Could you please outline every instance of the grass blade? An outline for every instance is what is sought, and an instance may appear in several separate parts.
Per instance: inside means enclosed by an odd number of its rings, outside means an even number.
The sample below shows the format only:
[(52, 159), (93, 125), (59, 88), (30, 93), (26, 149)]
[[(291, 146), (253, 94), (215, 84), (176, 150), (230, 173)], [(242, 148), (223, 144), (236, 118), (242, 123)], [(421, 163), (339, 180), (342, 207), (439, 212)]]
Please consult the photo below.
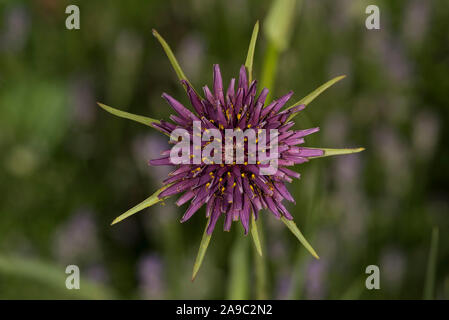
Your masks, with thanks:
[(324, 148), (309, 148), (308, 146), (308, 149), (317, 149), (325, 151), (323, 152), (325, 153), (321, 156), (311, 157), (309, 158), (321, 158), (331, 156), (341, 155), (357, 153), (365, 150), (366, 149), (362, 147), (356, 148), (344, 148), (340, 149)]
[(192, 276), (192, 281), (194, 281), (201, 266), (209, 244), (210, 243), (211, 235), (207, 235), (207, 227), (210, 219), (208, 219), (202, 238), (197, 256), (194, 264)]
[(114, 219), (114, 221), (110, 224), (113, 225), (144, 209), (149, 207), (159, 202), (163, 201), (163, 199), (158, 198), (158, 195), (171, 184), (170, 184), (163, 187), (158, 190), (153, 194), (142, 202), (127, 211), (118, 217)]
[(255, 247), (257, 251), (260, 256), (263, 256), (262, 251), (261, 243), (259, 237), (257, 225), (257, 220), (256, 222), (254, 214), (252, 214), (251, 223), (251, 233)]
[(97, 103), (101, 108), (110, 113), (114, 115), (119, 117), (124, 118), (131, 120), (150, 126), (151, 123), (161, 123), (157, 120), (147, 117), (134, 114), (119, 110), (106, 105), (98, 102)]
[(286, 218), (282, 216), (281, 219), (284, 223), (297, 238), (301, 243), (312, 255), (314, 257), (319, 260), (319, 257), (315, 251), (302, 234), (294, 222), (294, 221), (286, 219)]
[(246, 69), (247, 67), (248, 77), (248, 82), (251, 83), (252, 79), (252, 71), (254, 55), (255, 47), (257, 39), (259, 28), (259, 21), (257, 21), (254, 27), (252, 35), (250, 42), (247, 56), (245, 64)]
[(436, 273), (436, 264), (438, 248), (439, 236), (439, 229), (435, 226), (432, 231), (431, 240), (431, 245), (428, 260), (426, 276), (424, 291), (424, 300), (430, 300), (434, 298), (435, 275)]
[(67, 275), (64, 271), (66, 267), (56, 264), (39, 260), (32, 258), (0, 253), (0, 274), (4, 279), (15, 278), (19, 279), (27, 285), (31, 282), (35, 282), (40, 284), (43, 290), (53, 289), (55, 296), (54, 298), (59, 299), (110, 299), (116, 298), (116, 294), (106, 287), (102, 285), (92, 282), (88, 279), (81, 277), (79, 290), (68, 290), (65, 284)]
[[(333, 85), (346, 77), (346, 75), (341, 75), (330, 80), (316, 89), (311, 93), (308, 95), (287, 108), (287, 110), (295, 106), (305, 104), (303, 105), (307, 105), (310, 103), (318, 96), (323, 92)], [(299, 112), (291, 115), (288, 119), (288, 121), (289, 121), (299, 113)]]

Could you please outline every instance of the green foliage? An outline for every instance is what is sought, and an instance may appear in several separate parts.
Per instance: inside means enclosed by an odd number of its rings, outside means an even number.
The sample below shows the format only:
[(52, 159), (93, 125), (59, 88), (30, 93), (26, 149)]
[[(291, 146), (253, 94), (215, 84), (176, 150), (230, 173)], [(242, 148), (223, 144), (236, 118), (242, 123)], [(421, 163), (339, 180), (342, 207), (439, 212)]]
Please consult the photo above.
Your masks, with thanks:
[(166, 185), (158, 190), (149, 197), (137, 205), (127, 211), (118, 217), (114, 219), (111, 225), (113, 225), (120, 222), (134, 214), (141, 211), (142, 210), (160, 202), (164, 200), (158, 197), (161, 192), (170, 186), (170, 184)]
[(211, 239), (211, 235), (207, 234), (207, 226), (209, 222), (209, 218), (208, 221), (204, 230), (200, 245), (196, 259), (194, 264), (192, 276), (192, 281), (194, 281), (201, 266), (205, 255)]
[[(444, 271), (449, 259), (447, 182), (449, 178), (448, 119), (449, 102), (448, 59), (449, 2), (443, 0), (403, 2), (381, 1), (381, 31), (368, 31), (364, 26), (364, 3), (348, 4), (342, 1), (291, 1), (247, 0), (238, 5), (228, 1), (162, 1), (110, 2), (91, 0), (81, 4), (81, 30), (67, 31), (63, 2), (38, 6), (26, 1), (4, 1), (0, 7), (0, 193), (0, 298), (166, 298), (217, 299), (229, 297), (313, 299), (330, 298), (392, 299), (449, 298), (448, 278)], [(321, 255), (316, 261), (281, 222), (262, 211), (252, 233), (243, 239), (240, 224), (233, 223), (231, 233), (221, 232), (219, 219), (210, 251), (204, 256), (211, 238), (206, 236), (197, 252), (204, 221), (204, 208), (185, 224), (178, 223), (186, 207), (176, 207), (173, 198), (147, 209), (151, 214), (135, 215), (112, 227), (109, 221), (158, 189), (167, 172), (163, 167), (148, 167), (146, 162), (168, 148), (167, 137), (149, 127), (110, 117), (96, 105), (97, 100), (124, 110), (107, 109), (116, 115), (148, 124), (156, 119), (167, 119), (171, 112), (160, 95), (165, 91), (188, 105), (187, 97), (171, 71), (172, 67), (180, 80), (188, 78), (198, 88), (212, 82), (212, 65), (219, 62), (225, 83), (235, 76), (243, 62), (261, 86), (267, 86), (273, 99), (293, 90), (296, 102), (310, 105), (295, 117), (295, 130), (319, 126), (321, 131), (305, 138), (305, 146), (341, 148), (364, 145), (366, 152), (316, 160), (295, 166), (302, 178), (287, 185), (297, 204), (286, 204), (296, 223)], [(62, 287), (67, 264), (80, 265), (83, 283), (96, 286), (92, 292), (70, 292)], [(364, 270), (369, 263), (380, 266), (382, 290), (364, 290)], [(245, 277), (242, 281), (236, 276), (235, 239), (246, 241)], [(196, 254), (195, 273), (202, 269), (192, 284), (190, 267)], [(76, 221), (79, 212), (90, 212), (88, 223)], [(152, 38), (151, 28), (156, 28), (170, 44), (160, 37)], [(433, 233), (430, 249), (427, 240), (435, 226), (441, 232)], [(343, 150), (324, 149), (327, 156)], [(158, 200), (150, 197), (143, 207)], [(344, 82), (334, 76), (346, 74)], [(260, 20), (260, 34), (254, 22)], [(159, 42), (169, 59), (164, 58)]]

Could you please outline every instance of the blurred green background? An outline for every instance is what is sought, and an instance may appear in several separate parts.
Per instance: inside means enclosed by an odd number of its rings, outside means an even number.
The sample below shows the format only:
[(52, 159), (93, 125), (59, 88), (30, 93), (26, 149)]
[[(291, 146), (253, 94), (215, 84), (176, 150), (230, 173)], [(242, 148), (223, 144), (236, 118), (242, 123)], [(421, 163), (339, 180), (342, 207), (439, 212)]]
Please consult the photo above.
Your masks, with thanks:
[[(448, 186), (449, 26), (449, 2), (445, 0), (375, 1), (381, 12), (381, 30), (365, 29), (365, 8), (372, 1), (356, 0), (297, 1), (291, 13), (287, 47), (273, 56), (265, 22), (272, 3), (266, 0), (74, 1), (48, 0), (23, 1), (1, 0), (0, 11), (0, 298), (63, 298), (212, 299), (265, 297), (277, 299), (392, 299), (449, 298)], [(186, 207), (177, 208), (172, 198), (163, 205), (156, 205), (112, 227), (110, 221), (157, 190), (169, 169), (148, 167), (147, 162), (167, 146), (166, 137), (148, 127), (109, 115), (95, 104), (100, 101), (117, 108), (159, 119), (168, 118), (170, 110), (160, 96), (164, 91), (187, 103), (186, 96), (157, 40), (150, 33), (155, 27), (171, 46), (186, 74), (197, 88), (212, 82), (212, 64), (219, 62), (226, 84), (244, 62), (252, 29), (257, 19), (262, 23), (254, 61), (254, 76), (260, 79), (263, 68), (274, 67), (272, 94), (275, 98), (293, 89), (295, 102), (334, 76), (344, 74), (348, 77), (325, 92), (298, 117), (297, 129), (320, 125), (322, 131), (307, 138), (306, 145), (338, 148), (364, 146), (367, 150), (359, 154), (317, 160), (295, 167), (303, 176), (289, 186), (298, 203), (289, 207), (298, 225), (322, 259), (314, 260), (281, 222), (264, 212), (262, 216), (264, 259), (258, 262), (250, 236), (244, 238), (241, 224), (235, 224), (229, 234), (217, 226), (202, 267), (194, 283), (189, 279), (205, 223), (204, 208), (183, 225), (178, 222)], [(81, 267), (81, 290), (66, 290), (64, 269), (71, 263)], [(77, 3), (81, 12), (81, 29), (70, 31), (65, 28), (65, 7)], [(380, 290), (365, 289), (365, 268), (372, 264), (380, 266)], [(439, 228), (439, 241), (434, 241), (434, 254), (430, 255), (432, 228)]]

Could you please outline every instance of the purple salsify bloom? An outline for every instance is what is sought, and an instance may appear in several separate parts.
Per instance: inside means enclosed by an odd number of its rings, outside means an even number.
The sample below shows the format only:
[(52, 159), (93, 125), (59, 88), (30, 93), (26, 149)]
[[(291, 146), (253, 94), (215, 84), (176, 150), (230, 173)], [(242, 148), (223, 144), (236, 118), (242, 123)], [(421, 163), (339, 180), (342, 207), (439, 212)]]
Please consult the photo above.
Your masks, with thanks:
[[(258, 161), (254, 164), (207, 164), (203, 161), (199, 164), (179, 164), (164, 182), (168, 187), (159, 194), (160, 199), (179, 193), (183, 193), (176, 203), (179, 206), (191, 200), (190, 205), (180, 222), (185, 222), (206, 203), (206, 215), (209, 219), (207, 234), (211, 234), (219, 217), (224, 215), (224, 230), (229, 232), (232, 221), (240, 220), (247, 235), (252, 213), (257, 217), (260, 210), (264, 208), (270, 210), (278, 219), (282, 216), (289, 220), (293, 218), (281, 201), (285, 199), (294, 203), (294, 199), (285, 186), (285, 182), (291, 182), (293, 178), (299, 178), (300, 174), (284, 167), (306, 162), (311, 157), (323, 156), (324, 150), (299, 147), (304, 141), (304, 137), (318, 131), (319, 127), (303, 130), (292, 130), (293, 122), (288, 120), (291, 115), (303, 109), (305, 105), (300, 105), (280, 111), (294, 92), (290, 92), (265, 106), (268, 89), (264, 88), (257, 97), (257, 81), (248, 82), (245, 66), (241, 66), (237, 89), (235, 79), (231, 79), (228, 89), (224, 91), (219, 65), (214, 65), (214, 74), (213, 93), (207, 86), (203, 87), (205, 99), (199, 96), (187, 81), (182, 80), (194, 112), (188, 109), (172, 97), (165, 93), (161, 95), (178, 114), (169, 117), (175, 124), (163, 120), (158, 123), (152, 123), (153, 127), (168, 134), (179, 127), (188, 131), (193, 140), (193, 121), (201, 121), (201, 130), (217, 129), (224, 135), (224, 129), (277, 129), (279, 133), (278, 140), (278, 170), (272, 175), (259, 175), (260, 167), (265, 165)], [(150, 165), (174, 165), (170, 159), (168, 150), (161, 159), (150, 160)], [(246, 149), (245, 160), (248, 157)], [(208, 143), (202, 143), (203, 147)]]

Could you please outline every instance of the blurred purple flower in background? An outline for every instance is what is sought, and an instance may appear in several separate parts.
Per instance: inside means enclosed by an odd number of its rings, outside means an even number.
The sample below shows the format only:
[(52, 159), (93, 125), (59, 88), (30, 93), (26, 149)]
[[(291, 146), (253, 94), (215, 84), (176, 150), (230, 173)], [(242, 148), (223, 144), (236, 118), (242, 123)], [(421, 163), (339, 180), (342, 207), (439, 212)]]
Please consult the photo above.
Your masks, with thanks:
[(163, 281), (164, 275), (163, 269), (164, 270), (163, 262), (157, 255), (152, 254), (146, 255), (141, 258), (138, 264), (138, 276), (140, 291), (143, 298), (148, 299), (160, 299), (164, 298), (165, 286)]
[(400, 286), (405, 273), (406, 263), (405, 257), (402, 252), (396, 248), (389, 247), (382, 251), (380, 262), (380, 267), (382, 271), (382, 282), (387, 288), (398, 289)]
[(423, 160), (427, 160), (432, 157), (435, 151), (435, 146), (437, 145), (438, 141), (440, 122), (436, 115), (428, 111), (422, 111), (417, 114), (413, 120), (413, 130), (412, 137), (414, 150), (415, 154), (418, 158)]
[(88, 266), (83, 274), (85, 274), (88, 279), (96, 283), (106, 284), (109, 280), (109, 275), (106, 269), (103, 265), (99, 264), (95, 264)]
[(73, 214), (69, 219), (57, 229), (54, 242), (54, 251), (55, 255), (61, 262), (68, 263), (74, 263), (80, 260), (89, 261), (99, 259), (99, 244), (97, 234), (97, 228), (91, 211), (82, 209)]
[(410, 186), (409, 182), (411, 178), (410, 170), (409, 151), (409, 147), (400, 136), (397, 131), (392, 128), (384, 126), (381, 126), (374, 131), (373, 138), (373, 145), (377, 154), (378, 154), (384, 166), (386, 175), (386, 184), (387, 190), (392, 194), (399, 195), (405, 193)]
[(3, 29), (0, 29), (0, 51), (15, 52), (20, 51), (24, 46), (26, 42), (28, 34), (29, 28), (29, 16), (27, 11), (24, 7), (20, 6), (15, 6), (4, 11), (3, 16), (3, 22), (0, 26)]
[(179, 52), (179, 57), (180, 61), (185, 67), (185, 71), (189, 74), (192, 81), (198, 80), (201, 74), (202, 70), (202, 64), (205, 58), (205, 50), (204, 41), (199, 35), (193, 34), (195, 35), (190, 35), (183, 39), (180, 45)]
[(405, 35), (407, 39), (414, 43), (418, 43), (421, 42), (428, 29), (429, 17), (430, 12), (433, 1), (429, 1), (413, 0), (409, 1), (406, 10), (402, 28)]
[(284, 270), (284, 272), (280, 272), (276, 286), (275, 295), (276, 299), (282, 300), (287, 299), (292, 285), (292, 277), (289, 272), (288, 272)]
[(97, 112), (97, 109), (92, 107), (95, 103), (94, 96), (94, 89), (87, 75), (78, 75), (73, 78), (70, 84), (70, 92), (71, 96), (70, 101), (72, 104), (72, 113), (73, 121), (79, 124), (87, 126), (91, 125), (95, 120), (95, 116)]
[(324, 299), (327, 291), (326, 285), (327, 263), (323, 258), (322, 260), (311, 260), (308, 265), (306, 279), (305, 295), (307, 299)]

